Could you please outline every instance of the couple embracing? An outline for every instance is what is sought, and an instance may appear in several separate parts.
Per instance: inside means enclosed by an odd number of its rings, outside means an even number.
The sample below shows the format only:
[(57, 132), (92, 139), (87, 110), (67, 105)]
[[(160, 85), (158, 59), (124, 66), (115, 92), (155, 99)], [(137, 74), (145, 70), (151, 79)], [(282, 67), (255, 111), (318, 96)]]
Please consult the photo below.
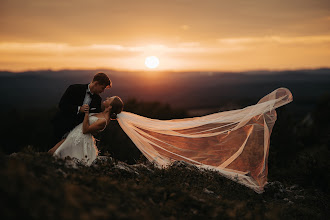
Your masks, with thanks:
[(101, 105), (102, 101), (100, 94), (106, 89), (112, 87), (112, 82), (106, 74), (102, 73), (97, 73), (93, 78), (92, 82), (88, 84), (75, 84), (69, 86), (63, 95), (59, 103), (59, 110), (53, 119), (54, 133), (54, 142), (55, 146), (49, 150), (49, 154), (63, 158), (67, 157), (67, 156), (76, 158), (87, 165), (89, 165), (96, 159), (98, 152), (93, 135), (104, 130), (109, 123), (110, 120), (116, 119), (118, 114), (123, 110), (123, 102), (118, 96), (108, 97), (103, 103), (104, 108), (103, 112)]
[(291, 92), (285, 88), (279, 88), (261, 98), (257, 104), (240, 109), (215, 113), (200, 117), (171, 120), (157, 120), (144, 117), (131, 113), (123, 111), (123, 102), (118, 96), (108, 97), (103, 103), (104, 111), (101, 110), (101, 97), (98, 95), (111, 86), (111, 81), (105, 73), (97, 73), (89, 85), (71, 85), (64, 94), (59, 103), (59, 111), (54, 120), (56, 144), (49, 152), (55, 156), (63, 158), (68, 156), (73, 157), (89, 165), (97, 158), (98, 152), (94, 141), (93, 134), (105, 129), (110, 120), (116, 119), (123, 130), (147, 159), (159, 167), (165, 167), (176, 161), (184, 161), (196, 165), (197, 167), (215, 170), (227, 178), (237, 181), (259, 193), (263, 192), (264, 187), (267, 182), (268, 168), (267, 164), (269, 151), (270, 136), (277, 117), (275, 109), (289, 103), (293, 100)]

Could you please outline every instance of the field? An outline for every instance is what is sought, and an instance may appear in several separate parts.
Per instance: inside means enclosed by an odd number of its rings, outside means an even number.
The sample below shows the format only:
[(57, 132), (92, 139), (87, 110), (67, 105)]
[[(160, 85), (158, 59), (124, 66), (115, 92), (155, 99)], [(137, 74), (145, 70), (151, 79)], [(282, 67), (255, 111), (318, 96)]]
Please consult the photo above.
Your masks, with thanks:
[(1, 169), (0, 173), (2, 181), (0, 185), (2, 206), (2, 219), (106, 219), (230, 219), (234, 218), (257, 219), (324, 219), (329, 215), (328, 204), (328, 199), (324, 193), (315, 189), (306, 189), (296, 184), (292, 185), (284, 184), (278, 181), (270, 181), (264, 194), (258, 194), (247, 188), (223, 177), (214, 171), (200, 170), (193, 166), (182, 162), (178, 162), (165, 169), (158, 169), (147, 163), (138, 163), (134, 165), (129, 165), (105, 156), (100, 158), (89, 168), (75, 163), (71, 160), (56, 160), (45, 153), (33, 152), (30, 148), (25, 151), (7, 156), (1, 155)]

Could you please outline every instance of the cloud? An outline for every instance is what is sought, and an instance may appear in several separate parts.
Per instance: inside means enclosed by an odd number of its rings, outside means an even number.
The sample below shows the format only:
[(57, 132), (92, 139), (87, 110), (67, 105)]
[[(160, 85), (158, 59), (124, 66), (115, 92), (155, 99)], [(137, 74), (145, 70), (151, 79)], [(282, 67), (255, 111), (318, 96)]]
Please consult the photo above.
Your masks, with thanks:
[(329, 47), (330, 45), (330, 35), (300, 36), (286, 36), (273, 35), (261, 37), (247, 37), (219, 38), (213, 43), (208, 44), (201, 41), (186, 41), (169, 44), (143, 44), (139, 45), (133, 44), (91, 44), (78, 46), (64, 43), (28, 43), (8, 42), (0, 43), (0, 69), (21, 70), (27, 69), (50, 68), (56, 69), (69, 68), (90, 68), (101, 67), (125, 69), (144, 69), (144, 57), (153, 55), (159, 57), (163, 69), (175, 69), (179, 70), (188, 69), (226, 69), (230, 70), (241, 69), (301, 67), (313, 67), (328, 66), (330, 57)]
[[(103, 67), (129, 69), (144, 69), (143, 60), (146, 56), (155, 55), (161, 57), (162, 68), (180, 69), (184, 62), (189, 63), (189, 59), (199, 59), (199, 64), (204, 61), (198, 57), (214, 56), (216, 54), (225, 54), (226, 52), (236, 50), (237, 46), (227, 47), (221, 47), (217, 48), (204, 46), (199, 42), (184, 42), (170, 46), (162, 44), (153, 44), (128, 46), (116, 44), (97, 44), (78, 46), (60, 43), (25, 43), (7, 42), (5, 43), (0, 43), (0, 58), (2, 62), (0, 64), (0, 69), (23, 70), (27, 69), (50, 68), (54, 69), (71, 68), (86, 68)], [(183, 59), (187, 61), (182, 62)]]
[(18, 56), (28, 54), (36, 56), (37, 55), (42, 55), (55, 56), (59, 55), (64, 56), (68, 55), (71, 56), (126, 56), (134, 55), (142, 51), (142, 47), (126, 47), (121, 45), (101, 44), (98, 45), (96, 44), (84, 46), (73, 46), (68, 44), (54, 43), (0, 43), (0, 53), (2, 56), (6, 54), (10, 54)]
[(186, 31), (190, 29), (190, 26), (188, 25), (182, 25), (181, 28), (182, 30)]
[(191, 47), (189, 48), (194, 47), (198, 47), (202, 44), (199, 42), (181, 42), (183, 43), (179, 43), (179, 47)]
[(229, 38), (223, 38), (217, 39), (217, 43), (224, 45), (238, 45), (259, 44), (264, 44), (266, 43), (271, 44), (275, 43), (276, 44), (321, 44), (330, 42), (330, 35), (321, 35), (319, 36), (301, 36), (287, 37), (275, 36), (255, 37), (251, 37)]
[[(326, 33), (329, 29), (329, 5), (328, 0), (319, 0), (270, 1), (259, 0), (247, 1), (203, 0), (205, 1), (181, 0), (164, 1), (160, 0), (133, 0), (117, 1), (97, 0), (93, 1), (85, 0), (58, 1), (50, 0), (36, 0), (32, 1), (20, 0), (6, 0), (1, 2), (0, 41), (41, 42), (61, 42), (73, 44), (119, 44), (132, 43), (137, 39), (141, 41), (148, 39), (170, 39), (175, 35), (179, 35), (183, 41), (203, 41), (220, 36), (245, 36), (250, 33), (262, 35), (272, 28), (272, 33), (296, 34), (305, 35)], [(317, 17), (328, 18), (321, 20), (312, 20)]]
[(60, 55), (95, 56), (116, 55), (130, 56), (139, 54), (144, 53), (174, 53), (178, 52), (183, 53), (196, 53), (216, 51), (221, 51), (224, 49), (219, 47), (219, 48), (203, 46), (200, 42), (183, 42), (177, 44), (173, 46), (169, 46), (161, 44), (151, 44), (140, 46), (129, 46), (110, 44), (96, 44), (81, 46), (75, 46), (67, 44), (53, 43), (0, 43), (0, 54), (16, 54), (14, 55), (26, 54), (26, 53), (34, 55), (43, 54), (56, 55), (60, 54)]

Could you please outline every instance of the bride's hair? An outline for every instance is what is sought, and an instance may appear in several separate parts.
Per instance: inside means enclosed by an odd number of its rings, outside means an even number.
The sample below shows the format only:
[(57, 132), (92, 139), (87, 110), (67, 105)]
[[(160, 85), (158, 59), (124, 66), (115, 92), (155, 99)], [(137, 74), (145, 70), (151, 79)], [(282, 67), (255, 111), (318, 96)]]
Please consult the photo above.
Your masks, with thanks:
[(112, 101), (110, 105), (112, 106), (112, 107), (109, 113), (111, 119), (115, 119), (117, 118), (117, 114), (118, 114), (123, 110), (124, 104), (122, 100), (117, 96), (116, 95), (113, 101)]

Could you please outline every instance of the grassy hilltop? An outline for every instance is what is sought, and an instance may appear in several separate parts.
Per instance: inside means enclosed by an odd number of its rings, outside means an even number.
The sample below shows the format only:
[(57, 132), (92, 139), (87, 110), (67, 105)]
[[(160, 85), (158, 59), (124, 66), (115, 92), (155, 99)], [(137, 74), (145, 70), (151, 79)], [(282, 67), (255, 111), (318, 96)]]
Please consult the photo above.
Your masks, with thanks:
[(23, 152), (6, 155), (1, 155), (0, 185), (2, 209), (1, 213), (2, 219), (36, 219), (176, 219), (221, 219), (234, 218), (257, 219), (323, 219), (329, 214), (328, 205), (328, 197), (321, 191), (313, 189), (305, 189), (298, 185), (290, 185), (271, 180), (264, 194), (258, 194), (247, 188), (223, 177), (214, 171), (200, 170), (193, 166), (179, 161), (166, 169), (158, 169), (147, 163), (141, 163), (130, 165), (105, 156), (100, 158), (90, 167), (85, 167), (70, 160), (57, 160), (46, 153), (38, 153), (28, 149)]

